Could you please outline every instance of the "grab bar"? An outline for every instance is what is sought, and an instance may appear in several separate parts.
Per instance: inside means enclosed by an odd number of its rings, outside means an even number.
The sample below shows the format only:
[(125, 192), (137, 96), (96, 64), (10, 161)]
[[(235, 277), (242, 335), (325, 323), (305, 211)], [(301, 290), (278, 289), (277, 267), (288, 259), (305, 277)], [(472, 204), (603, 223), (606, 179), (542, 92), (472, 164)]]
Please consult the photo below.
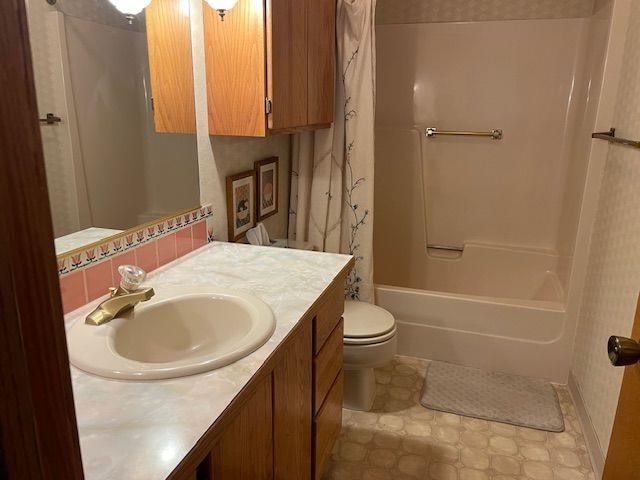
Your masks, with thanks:
[(489, 131), (440, 131), (435, 127), (427, 127), (425, 133), (426, 137), (430, 138), (439, 135), (462, 136), (489, 137), (495, 140), (499, 140), (503, 138), (503, 133), (502, 129), (493, 129)]
[(453, 246), (447, 245), (431, 244), (427, 244), (427, 249), (434, 249), (450, 251), (459, 252), (463, 252), (464, 250), (464, 246)]
[(622, 138), (615, 137), (615, 128), (611, 128), (608, 132), (597, 132), (592, 134), (592, 138), (605, 140), (611, 143), (619, 144), (628, 146), (636, 148), (640, 148), (640, 141), (636, 141)]

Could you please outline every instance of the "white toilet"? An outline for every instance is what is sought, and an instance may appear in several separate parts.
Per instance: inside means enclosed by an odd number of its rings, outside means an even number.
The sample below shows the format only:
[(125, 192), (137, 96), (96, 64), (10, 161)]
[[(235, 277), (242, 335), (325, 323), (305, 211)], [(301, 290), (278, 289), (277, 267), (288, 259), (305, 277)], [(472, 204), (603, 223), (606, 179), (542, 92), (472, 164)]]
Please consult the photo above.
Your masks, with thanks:
[(392, 314), (380, 307), (368, 303), (356, 301), (346, 301), (344, 315), (344, 397), (343, 404), (345, 408), (366, 411), (370, 410), (375, 399), (376, 387), (373, 369), (384, 365), (391, 361), (396, 352), (396, 322)]

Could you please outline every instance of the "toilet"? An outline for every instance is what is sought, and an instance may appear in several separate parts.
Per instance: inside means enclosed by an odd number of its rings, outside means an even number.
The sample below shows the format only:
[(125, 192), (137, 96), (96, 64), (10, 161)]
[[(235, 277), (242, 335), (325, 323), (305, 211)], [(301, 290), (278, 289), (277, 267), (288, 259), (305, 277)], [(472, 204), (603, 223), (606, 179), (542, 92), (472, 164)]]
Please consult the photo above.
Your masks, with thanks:
[(391, 361), (396, 352), (396, 321), (392, 314), (380, 307), (365, 302), (353, 301), (345, 301), (344, 322), (344, 395), (343, 406), (348, 409), (366, 411), (371, 410), (376, 394), (376, 383), (373, 369), (385, 365)]

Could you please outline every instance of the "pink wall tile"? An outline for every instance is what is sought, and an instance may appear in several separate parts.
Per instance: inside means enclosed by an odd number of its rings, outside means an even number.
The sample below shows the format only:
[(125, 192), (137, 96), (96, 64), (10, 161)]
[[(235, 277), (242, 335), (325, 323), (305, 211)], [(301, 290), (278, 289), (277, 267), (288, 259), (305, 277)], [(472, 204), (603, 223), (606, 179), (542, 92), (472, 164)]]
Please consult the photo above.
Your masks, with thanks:
[(193, 244), (193, 248), (194, 250), (203, 246), (207, 244), (207, 233), (206, 222), (207, 221), (203, 220), (197, 223), (192, 226)]
[(108, 293), (108, 288), (113, 286), (112, 265), (111, 259), (86, 268), (85, 271), (85, 275), (88, 301), (91, 301)]
[(64, 314), (68, 313), (80, 307), (88, 302), (85, 286), (84, 270), (80, 270), (69, 274), (61, 278), (60, 281), (61, 292)]
[(143, 269), (147, 272), (149, 272), (157, 268), (158, 268), (157, 243), (155, 240), (138, 247), (134, 250), (136, 260), (135, 264)]
[(164, 265), (176, 259), (177, 254), (176, 251), (176, 233), (172, 233), (162, 237), (157, 240), (158, 256), (158, 262), (160, 266)]
[(176, 233), (177, 254), (178, 258), (192, 251), (193, 247), (192, 234), (192, 228), (190, 227), (181, 230)]

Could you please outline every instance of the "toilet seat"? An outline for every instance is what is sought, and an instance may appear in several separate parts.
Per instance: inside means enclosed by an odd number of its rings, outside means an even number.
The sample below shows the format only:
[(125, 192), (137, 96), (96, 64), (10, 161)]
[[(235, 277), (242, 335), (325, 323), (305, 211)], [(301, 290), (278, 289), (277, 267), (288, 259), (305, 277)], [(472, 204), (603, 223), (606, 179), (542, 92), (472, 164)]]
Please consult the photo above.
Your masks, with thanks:
[(371, 345), (375, 344), (382, 343), (391, 339), (396, 335), (396, 330), (394, 326), (393, 330), (383, 335), (375, 337), (364, 337), (360, 338), (344, 337), (344, 345)]
[(363, 302), (355, 301), (346, 301), (345, 308), (343, 316), (344, 320), (344, 345), (370, 345), (384, 342), (394, 337), (396, 333), (396, 325), (395, 318), (387, 311), (378, 306)]

